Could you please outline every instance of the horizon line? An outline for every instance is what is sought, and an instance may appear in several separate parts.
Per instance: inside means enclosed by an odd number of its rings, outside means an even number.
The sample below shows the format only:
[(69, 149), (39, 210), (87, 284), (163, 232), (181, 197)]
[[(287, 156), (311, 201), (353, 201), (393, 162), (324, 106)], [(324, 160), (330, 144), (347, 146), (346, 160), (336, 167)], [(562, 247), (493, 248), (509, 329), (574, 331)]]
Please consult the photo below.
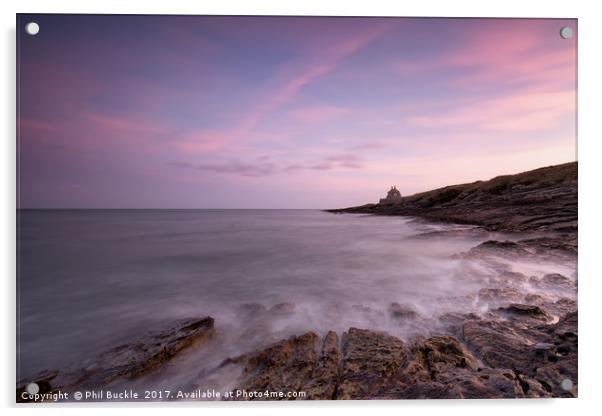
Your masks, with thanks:
[(91, 207), (75, 208), (63, 207), (59, 208), (55, 207), (17, 207), (16, 210), (58, 210), (56, 211), (65, 210), (187, 210), (191, 211), (204, 210), (270, 210), (318, 210), (320, 211), (330, 209), (328, 208), (101, 208)]

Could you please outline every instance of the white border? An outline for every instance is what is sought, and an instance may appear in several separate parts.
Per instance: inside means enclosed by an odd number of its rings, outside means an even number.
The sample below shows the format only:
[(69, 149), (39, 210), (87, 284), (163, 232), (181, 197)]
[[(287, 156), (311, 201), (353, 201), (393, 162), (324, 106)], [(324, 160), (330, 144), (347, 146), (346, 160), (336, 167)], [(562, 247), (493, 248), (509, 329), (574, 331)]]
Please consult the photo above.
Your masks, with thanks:
[(602, 62), (599, 51), (602, 38), (602, 17), (595, 9), (596, 2), (557, 1), (529, 2), (524, 0), (486, 1), (455, 0), (450, 1), (310, 0), (289, 1), (279, 0), (223, 0), (207, 1), (175, 0), (153, 1), (146, 0), (45, 1), (24, 0), (11, 2), (3, 1), (0, 6), (3, 29), (2, 101), (1, 124), (5, 130), (0, 171), (2, 192), (1, 218), (2, 244), (0, 263), (4, 266), (3, 283), (2, 356), (3, 362), (0, 389), (2, 404), (10, 412), (28, 413), (41, 410), (49, 414), (80, 413), (84, 410), (93, 414), (115, 413), (120, 414), (142, 413), (146, 415), (165, 414), (172, 405), (166, 404), (141, 405), (133, 404), (119, 406), (107, 405), (26, 407), (14, 405), (15, 271), (15, 13), (42, 13), (215, 14), (341, 15), (369, 16), (566, 17), (579, 19), (579, 221), (579, 305), (580, 319), (579, 366), (579, 399), (531, 400), (510, 400), (359, 402), (248, 403), (244, 404), (220, 403), (180, 404), (175, 411), (183, 414), (248, 412), (252, 414), (295, 414), (344, 412), (353, 415), (364, 415), (370, 411), (418, 414), (506, 415), (510, 413), (536, 413), (548, 415), (587, 414), (600, 405), (600, 354), (598, 349), (601, 344), (599, 310), (602, 275), (598, 261), (601, 246), (598, 240), (602, 204), (600, 194), (600, 143), (602, 139), (600, 110)]

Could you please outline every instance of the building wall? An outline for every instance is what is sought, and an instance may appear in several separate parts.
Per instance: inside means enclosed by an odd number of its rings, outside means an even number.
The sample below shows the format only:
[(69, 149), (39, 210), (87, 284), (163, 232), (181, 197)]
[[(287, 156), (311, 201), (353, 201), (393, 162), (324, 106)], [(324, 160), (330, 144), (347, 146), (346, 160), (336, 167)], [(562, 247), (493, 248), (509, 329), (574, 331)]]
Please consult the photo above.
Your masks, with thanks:
[(379, 204), (399, 204), (403, 202), (403, 198), (399, 196), (394, 196), (392, 197), (382, 198), (379, 200)]

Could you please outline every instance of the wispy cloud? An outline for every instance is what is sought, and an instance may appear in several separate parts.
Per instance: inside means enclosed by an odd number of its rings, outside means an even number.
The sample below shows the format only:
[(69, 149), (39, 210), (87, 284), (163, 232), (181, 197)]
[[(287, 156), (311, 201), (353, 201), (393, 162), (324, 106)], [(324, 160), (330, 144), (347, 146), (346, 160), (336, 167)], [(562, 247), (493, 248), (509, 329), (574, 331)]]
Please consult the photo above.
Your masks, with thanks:
[(196, 169), (203, 171), (208, 171), (218, 173), (227, 173), (238, 174), (244, 176), (266, 176), (275, 173), (275, 168), (272, 164), (268, 163), (255, 164), (255, 165), (237, 162), (233, 162), (225, 164), (200, 164), (196, 166)]
[(524, 85), (530, 88), (537, 86), (541, 88), (561, 89), (573, 86), (576, 74), (574, 39), (566, 40), (561, 39), (556, 30), (550, 30), (552, 25), (544, 21), (516, 20), (512, 21), (502, 20), (495, 22), (487, 22), (487, 25), (476, 25), (468, 29), (462, 42), (444, 52), (426, 56), (422, 58), (409, 60), (405, 59), (397, 62), (397, 71), (402, 76), (411, 77), (421, 74), (432, 74), (433, 80), (439, 82), (443, 81), (452, 86), (471, 88), (484, 84), (495, 86), (517, 86)]
[(564, 122), (575, 114), (575, 91), (560, 91), (558, 92), (538, 93), (538, 92), (510, 94), (502, 98), (482, 100), (475, 100), (471, 103), (454, 108), (421, 116), (411, 116), (404, 119), (407, 123), (417, 126), (428, 128), (468, 128), (486, 131), (505, 131), (524, 132), (547, 129)]
[(233, 174), (242, 176), (255, 177), (268, 176), (276, 174), (307, 170), (321, 171), (343, 169), (359, 169), (363, 167), (361, 160), (358, 156), (350, 154), (343, 154), (323, 158), (317, 162), (303, 163), (293, 163), (285, 165), (281, 165), (271, 162), (269, 157), (260, 157), (256, 163), (252, 163), (236, 161), (231, 161), (223, 163), (194, 163), (179, 161), (169, 162), (168, 165), (176, 168), (206, 171), (219, 174)]
[(320, 105), (316, 106), (309, 106), (298, 109), (293, 112), (292, 116), (296, 121), (305, 124), (303, 125), (314, 124), (318, 124), (337, 121), (344, 116), (350, 113), (349, 109), (340, 106), (326, 105)]
[(235, 161), (224, 163), (203, 163), (197, 164), (186, 162), (177, 161), (175, 162), (169, 162), (168, 165), (177, 168), (198, 170), (221, 174), (233, 174), (243, 176), (254, 177), (267, 176), (276, 173), (276, 169), (274, 165), (270, 163), (259, 163), (253, 164)]
[(320, 45), (308, 55), (301, 56), (281, 66), (273, 77), (273, 86), (265, 96), (263, 100), (257, 103), (254, 110), (245, 116), (241, 124), (241, 129), (253, 129), (264, 118), (285, 104), (292, 101), (298, 95), (302, 88), (310, 84), (319, 78), (333, 71), (346, 59), (381, 37), (391, 30), (393, 26), (389, 21), (374, 26), (370, 29), (348, 35), (339, 39), (333, 44), (324, 44)]
[[(210, 16), (182, 17), (87, 17), (90, 25), (74, 24), (82, 16), (46, 15), (56, 30), (45, 34), (43, 44), (28, 36), (20, 46), (19, 147), (20, 169), (24, 200), (43, 206), (45, 201), (63, 200), (53, 193), (62, 184), (81, 183), (80, 193), (88, 198), (72, 196), (81, 205), (108, 204), (138, 206), (141, 200), (153, 205), (198, 206), (208, 203), (197, 195), (211, 195), (217, 205), (237, 207), (263, 193), (261, 205), (269, 206), (343, 206), (375, 199), (391, 183), (400, 184), (404, 193), (460, 180), (476, 180), (511, 169), (533, 168), (574, 158), (576, 39), (564, 40), (558, 36), (558, 26), (573, 25), (577, 34), (576, 21), (569, 19), (400, 19), (221, 17)], [(92, 29), (111, 22), (116, 29), (100, 39)]]
[[(286, 104), (295, 101), (303, 88), (311, 84), (323, 76), (335, 70), (343, 61), (371, 43), (386, 34), (393, 26), (389, 23), (378, 24), (367, 30), (351, 34), (339, 39), (333, 44), (322, 44), (311, 50), (283, 64), (276, 68), (271, 78), (262, 89), (263, 93), (252, 105), (250, 110), (240, 116), (238, 122), (221, 129), (201, 129), (187, 133), (174, 139), (181, 148), (187, 151), (201, 153), (215, 150), (240, 141), (251, 136), (260, 123)], [(323, 105), (298, 109), (292, 114), (295, 120), (302, 123), (316, 123), (328, 121), (343, 115), (346, 110), (339, 107)]]
[(164, 135), (170, 132), (169, 128), (162, 124), (153, 120), (146, 119), (140, 120), (130, 117), (108, 115), (96, 112), (84, 111), (81, 116), (91, 124), (93, 129), (97, 131), (101, 130), (110, 134), (129, 134), (143, 135), (146, 137), (160, 135)]
[(346, 154), (342, 155), (334, 156), (324, 158), (324, 160), (317, 164), (309, 166), (310, 169), (321, 170), (329, 170), (339, 168), (347, 168), (356, 169), (362, 167), (361, 160), (358, 156), (350, 154)]
[(375, 150), (382, 149), (389, 146), (391, 144), (381, 140), (375, 140), (373, 141), (369, 141), (358, 144), (350, 147), (351, 150)]

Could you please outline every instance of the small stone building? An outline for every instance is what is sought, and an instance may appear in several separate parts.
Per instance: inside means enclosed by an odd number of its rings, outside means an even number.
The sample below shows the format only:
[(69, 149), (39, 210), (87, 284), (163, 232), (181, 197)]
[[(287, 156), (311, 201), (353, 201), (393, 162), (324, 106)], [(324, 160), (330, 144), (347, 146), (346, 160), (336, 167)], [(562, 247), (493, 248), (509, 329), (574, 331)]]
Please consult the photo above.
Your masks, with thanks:
[(401, 204), (403, 201), (403, 199), (400, 192), (396, 187), (397, 186), (392, 186), (390, 190), (388, 192), (386, 198), (382, 198), (379, 200), (379, 204)]

